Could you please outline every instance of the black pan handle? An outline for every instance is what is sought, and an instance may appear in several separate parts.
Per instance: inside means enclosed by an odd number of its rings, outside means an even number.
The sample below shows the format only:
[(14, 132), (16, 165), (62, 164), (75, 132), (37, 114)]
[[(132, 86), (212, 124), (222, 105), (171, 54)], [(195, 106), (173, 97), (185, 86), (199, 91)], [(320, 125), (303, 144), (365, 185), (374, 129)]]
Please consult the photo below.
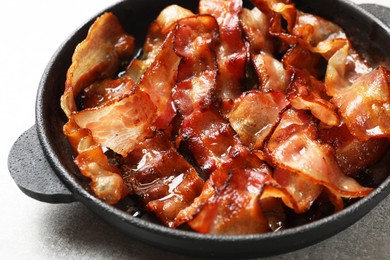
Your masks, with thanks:
[(8, 166), (10, 174), (19, 188), (28, 196), (37, 200), (50, 203), (69, 203), (75, 201), (75, 200), (71, 193), (65, 186), (54, 172), (46, 158), (39, 141), (35, 126), (33, 126), (22, 134), (17, 140), (12, 147), (8, 157)]
[[(8, 163), (9, 170), (15, 182), (24, 193), (29, 196), (40, 201), (51, 203), (67, 203), (75, 201), (72, 193), (68, 190), (57, 176), (52, 169), (43, 152), (37, 135), (35, 126), (33, 126), (19, 137), (13, 146), (9, 154)], [(375, 16), (390, 27), (390, 8), (374, 4), (362, 4), (358, 5)]]

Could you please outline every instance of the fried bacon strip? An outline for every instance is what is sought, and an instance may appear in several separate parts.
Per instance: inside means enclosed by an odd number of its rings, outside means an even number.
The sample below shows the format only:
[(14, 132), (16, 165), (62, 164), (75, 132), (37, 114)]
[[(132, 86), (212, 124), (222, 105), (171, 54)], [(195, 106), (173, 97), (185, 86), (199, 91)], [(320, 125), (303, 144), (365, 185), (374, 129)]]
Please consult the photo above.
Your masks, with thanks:
[[(271, 176), (271, 171), (255, 154), (251, 153), (247, 147), (243, 146), (235, 136), (234, 132), (226, 121), (218, 112), (211, 110), (205, 111), (195, 111), (183, 121), (183, 138), (187, 143), (201, 169), (206, 173), (210, 175), (199, 197), (195, 199), (194, 204), (179, 212), (175, 222), (177, 226), (186, 221), (196, 232), (219, 234), (239, 234), (265, 232), (269, 230), (269, 224), (260, 207), (261, 203), (261, 194), (267, 185), (278, 191), (269, 190), (268, 197), (283, 197), (288, 198), (287, 192), (283, 190)], [(291, 200), (290, 205), (295, 204)]]
[(127, 58), (132, 54), (134, 47), (134, 38), (125, 33), (117, 18), (111, 13), (105, 13), (96, 20), (91, 27), (85, 40), (78, 45), (72, 58), (72, 64), (68, 70), (65, 85), (65, 91), (61, 99), (61, 106), (68, 118), (72, 112), (77, 111), (75, 99), (81, 90), (98, 80), (112, 77), (118, 70), (121, 60)]
[(389, 142), (387, 138), (372, 138), (365, 141), (361, 141), (350, 133), (345, 123), (343, 123), (338, 126), (329, 128), (321, 126), (318, 128), (319, 132), (319, 138), (320, 142), (328, 144), (334, 148), (334, 154), (342, 172), (348, 175), (352, 175), (356, 173), (360, 170), (368, 168), (378, 162), (386, 152), (389, 146)]
[(89, 86), (85, 88), (81, 94), (81, 102), (84, 109), (99, 107), (104, 105), (108, 102), (116, 99), (120, 99), (131, 92), (135, 86), (135, 84), (131, 78), (127, 77), (122, 77), (115, 79), (106, 79), (101, 81), (95, 82)]
[(243, 38), (238, 15), (242, 9), (242, 0), (200, 0), (199, 5), (199, 10), (200, 14), (209, 14), (215, 17), (219, 25), (220, 43), (216, 49), (219, 73), (217, 79), (217, 87), (216, 92), (217, 96), (223, 99), (232, 99), (239, 96), (242, 91), (242, 82), (245, 77), (245, 68), (247, 57), (247, 50)]
[(177, 21), (183, 18), (195, 15), (189, 10), (184, 8), (177, 5), (170, 5), (162, 10), (156, 19), (149, 28), (143, 48), (141, 58), (133, 59), (127, 68), (124, 75), (131, 77), (137, 84), (144, 73), (153, 62), (160, 51), (160, 49), (164, 42), (168, 34), (175, 26)]
[(371, 138), (390, 137), (390, 90), (389, 86), (390, 80), (390, 75), (388, 70), (384, 67), (381, 66), (371, 72), (360, 77), (349, 87), (341, 89), (333, 97), (332, 101), (335, 103), (344, 119), (349, 131), (355, 136), (361, 140), (367, 140)]
[(327, 96), (326, 91), (325, 84), (302, 70), (296, 69), (291, 69), (293, 74), (288, 90), (288, 99), (293, 107), (297, 109), (310, 110), (313, 115), (324, 123), (330, 126), (336, 126), (340, 124), (340, 119), (335, 106), (327, 100), (331, 99)]
[(91, 179), (90, 185), (96, 196), (110, 204), (116, 204), (121, 199), (129, 194), (129, 191), (125, 185), (119, 170), (116, 166), (110, 164), (102, 149), (101, 145), (94, 141), (90, 131), (85, 128), (81, 128), (71, 119), (68, 123), (64, 125), (64, 132), (70, 142), (73, 149), (77, 155), (74, 161), (84, 176)]
[(180, 114), (184, 116), (190, 115), (194, 110), (201, 109), (205, 109), (210, 106), (213, 100), (211, 95), (215, 89), (215, 83), (217, 75), (217, 64), (214, 50), (218, 39), (218, 25), (214, 17), (206, 15), (200, 15), (182, 19), (178, 22), (175, 30), (174, 47), (175, 52), (181, 59), (176, 86), (173, 90), (173, 98)]
[(183, 120), (181, 130), (181, 135), (185, 141), (206, 178), (214, 171), (221, 166), (226, 159), (227, 151), (240, 144), (235, 136), (234, 130), (230, 126), (228, 121), (222, 119), (221, 115), (219, 113), (212, 110), (203, 111), (197, 110)]
[(204, 183), (194, 168), (178, 153), (173, 145), (163, 133), (158, 132), (155, 136), (141, 143), (130, 153), (125, 157), (117, 157), (122, 171), (124, 180), (127, 186), (136, 194), (140, 196), (146, 205), (146, 208), (157, 215), (165, 225), (172, 227), (176, 216), (180, 210), (190, 205), (196, 197), (200, 194)]
[(285, 69), (282, 63), (269, 54), (265, 53), (261, 53), (253, 56), (252, 60), (258, 77), (259, 85), (259, 89), (264, 92), (278, 91), (279, 92), (285, 92), (290, 82), (290, 78), (291, 76), (289, 71)]
[(249, 91), (244, 93), (234, 101), (234, 104), (231, 110), (227, 115), (231, 126), (237, 133), (242, 143), (257, 150), (262, 148), (264, 142), (272, 132), (279, 119), (279, 115), (289, 104), (289, 103), (285, 95), (279, 92), (263, 93), (259, 91)]
[(244, 7), (239, 15), (241, 25), (246, 38), (248, 40), (250, 48), (250, 54), (258, 54), (261, 52), (269, 53), (273, 53), (274, 49), (273, 42), (270, 38), (269, 31), (269, 21), (264, 13), (259, 10), (258, 8), (254, 8), (250, 10)]
[(86, 39), (78, 45), (72, 59), (72, 64), (69, 69), (66, 78), (64, 95), (61, 98), (61, 106), (65, 113), (69, 117), (69, 121), (64, 127), (63, 131), (70, 141), (76, 154), (75, 163), (79, 168), (82, 174), (91, 179), (91, 188), (98, 197), (110, 204), (114, 204), (127, 195), (129, 191), (124, 184), (123, 180), (117, 168), (108, 162), (107, 158), (103, 152), (101, 145), (95, 141), (90, 130), (79, 126), (71, 116), (77, 111), (75, 99), (80, 92), (94, 82), (112, 77), (118, 69), (121, 61), (130, 56), (134, 48), (134, 38), (125, 33), (118, 20), (112, 13), (105, 13), (94, 22), (89, 31)]
[(148, 94), (138, 89), (134, 92), (119, 100), (115, 100), (104, 106), (90, 109), (86, 109), (72, 114), (71, 119), (75, 121), (81, 128), (86, 128), (90, 130), (94, 139), (100, 144), (111, 149), (117, 153), (125, 156), (140, 142), (152, 134), (150, 127), (157, 118), (156, 107), (150, 98)]
[(297, 110), (289, 109), (284, 113), (278, 126), (269, 140), (266, 147), (271, 163), (279, 167), (296, 173), (302, 175), (316, 183), (324, 186), (338, 196), (350, 198), (366, 196), (370, 193), (372, 189), (363, 187), (353, 179), (342, 173), (332, 153), (330, 147), (319, 143), (316, 139), (316, 128), (311, 117), (306, 114), (301, 110)]

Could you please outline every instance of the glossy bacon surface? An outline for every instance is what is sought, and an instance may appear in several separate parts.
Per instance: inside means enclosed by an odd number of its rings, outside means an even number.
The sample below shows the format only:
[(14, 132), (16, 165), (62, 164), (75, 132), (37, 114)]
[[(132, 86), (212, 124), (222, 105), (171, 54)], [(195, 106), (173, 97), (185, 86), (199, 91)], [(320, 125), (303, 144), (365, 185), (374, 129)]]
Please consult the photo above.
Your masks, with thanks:
[(372, 189), (363, 187), (353, 179), (342, 173), (329, 147), (321, 144), (316, 139), (317, 131), (311, 117), (306, 114), (301, 110), (297, 111), (291, 109), (284, 113), (278, 126), (267, 144), (267, 149), (270, 157), (273, 164), (285, 169), (302, 175), (310, 179), (315, 183), (323, 185), (337, 195), (350, 198), (366, 196), (370, 193)]
[(251, 91), (243, 94), (233, 102), (234, 104), (231, 110), (227, 115), (231, 126), (237, 133), (242, 143), (255, 149), (263, 149), (263, 143), (272, 132), (275, 126), (278, 122), (280, 113), (289, 105), (289, 103), (285, 95), (279, 92), (267, 93), (265, 94), (259, 91)]
[(101, 199), (110, 204), (115, 204), (124, 197), (128, 195), (129, 191), (124, 183), (124, 182), (118, 168), (109, 162), (108, 159), (103, 152), (102, 146), (94, 141), (89, 129), (79, 127), (72, 119), (66, 124), (64, 126), (64, 133), (68, 138), (74, 151), (77, 155), (74, 161), (84, 176), (91, 179), (90, 185), (94, 193)]
[(146, 140), (138, 145), (137, 148), (130, 153), (125, 157), (118, 157), (121, 169), (123, 173), (124, 182), (128, 185), (133, 192), (142, 198), (148, 210), (156, 214), (166, 226), (172, 226), (178, 212), (182, 209), (190, 205), (193, 201), (201, 192), (204, 183), (194, 168), (178, 153), (173, 145), (163, 133), (159, 132), (152, 138)]
[(94, 140), (103, 145), (124, 156), (134, 148), (138, 142), (142, 141), (147, 137), (151, 135), (151, 131), (150, 127), (156, 119), (157, 115), (156, 107), (147, 94), (140, 90), (136, 90), (135, 92), (119, 100), (117, 100), (102, 107), (83, 110), (72, 115), (71, 117), (80, 127), (89, 129), (92, 133)]
[(232, 99), (240, 95), (242, 91), (242, 87), (241, 84), (245, 76), (245, 66), (247, 58), (247, 49), (242, 38), (242, 32), (238, 16), (242, 9), (242, 0), (200, 0), (199, 5), (199, 12), (202, 14), (209, 14), (215, 17), (219, 25), (220, 43), (216, 49), (219, 73), (217, 80), (217, 96), (226, 99)]
[(207, 15), (201, 15), (183, 19), (178, 21), (176, 31), (175, 29), (174, 48), (175, 52), (181, 59), (179, 67), (177, 82), (173, 92), (173, 98), (178, 109), (181, 115), (186, 116), (190, 115), (194, 110), (201, 109), (205, 109), (210, 106), (213, 100), (212, 95), (215, 89), (215, 83), (217, 75), (217, 64), (215, 50), (218, 38), (218, 25), (214, 17)]
[(134, 39), (131, 35), (126, 34), (118, 20), (112, 13), (105, 13), (96, 20), (89, 30), (87, 38), (78, 45), (72, 58), (72, 64), (67, 73), (65, 87), (65, 91), (61, 99), (61, 106), (68, 118), (71, 113), (77, 110), (75, 102), (75, 99), (81, 90), (98, 80), (112, 77), (118, 70), (121, 60), (128, 57), (132, 54), (134, 47)]

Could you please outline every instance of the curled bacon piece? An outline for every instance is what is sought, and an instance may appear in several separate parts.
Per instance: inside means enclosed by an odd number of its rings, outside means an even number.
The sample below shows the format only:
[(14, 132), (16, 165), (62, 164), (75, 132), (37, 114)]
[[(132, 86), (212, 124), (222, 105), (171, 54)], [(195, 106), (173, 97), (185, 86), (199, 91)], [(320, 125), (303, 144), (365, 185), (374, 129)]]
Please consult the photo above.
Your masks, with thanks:
[(227, 152), (239, 143), (232, 128), (230, 126), (228, 121), (224, 120), (218, 112), (211, 110), (202, 111), (196, 110), (189, 116), (184, 119), (182, 124), (181, 133), (182, 136), (203, 172), (207, 177), (222, 164), (226, 160)]
[(316, 200), (323, 190), (323, 186), (316, 183), (305, 177), (294, 172), (283, 169), (277, 166), (273, 173), (273, 178), (283, 187), (289, 192), (293, 198), (295, 205), (289, 205), (289, 201), (283, 200), (287, 205), (295, 210), (297, 214), (303, 213), (309, 210), (314, 201)]
[(94, 140), (103, 145), (124, 156), (129, 152), (141, 141), (152, 134), (150, 127), (156, 119), (156, 107), (147, 94), (139, 89), (122, 99), (118, 100), (99, 108), (86, 109), (73, 114), (71, 117), (80, 127), (89, 129), (92, 133)]
[(192, 166), (178, 153), (173, 145), (163, 133), (158, 132), (153, 138), (148, 139), (141, 143), (130, 153), (125, 157), (118, 157), (124, 180), (134, 193), (140, 196), (146, 205), (146, 208), (157, 215), (165, 225), (172, 226), (178, 212), (182, 209), (190, 205), (199, 194), (203, 187), (204, 182)]
[(316, 128), (310, 116), (307, 115), (301, 110), (296, 111), (291, 109), (284, 113), (279, 124), (267, 144), (267, 150), (273, 164), (288, 170), (302, 175), (310, 179), (315, 183), (323, 185), (337, 195), (350, 198), (366, 196), (370, 193), (372, 189), (363, 187), (353, 179), (343, 174), (338, 166), (330, 148), (325, 145), (319, 143), (316, 139)]
[(195, 215), (194, 219), (189, 222), (189, 225), (195, 230), (201, 233), (222, 234), (240, 234), (263, 233), (269, 231), (268, 221), (263, 214), (259, 202), (261, 192), (265, 185), (272, 180), (269, 170), (264, 163), (261, 167), (255, 168), (248, 168), (243, 165), (234, 165), (239, 160), (237, 156), (231, 163), (226, 164), (214, 172), (210, 178), (210, 181), (214, 187), (215, 191), (215, 195), (208, 200), (206, 204), (201, 207), (199, 212)]
[(174, 33), (172, 30), (165, 40), (160, 50), (152, 64), (148, 68), (144, 74), (138, 86), (139, 89), (148, 93), (153, 103), (157, 108), (157, 116), (156, 120), (153, 124), (159, 128), (164, 129), (168, 126), (172, 119), (176, 115), (176, 111), (172, 97), (172, 90), (175, 85), (177, 76), (180, 59), (175, 53), (173, 47), (173, 41)]
[(285, 95), (279, 92), (275, 92), (264, 94), (258, 91), (251, 91), (243, 94), (233, 102), (234, 104), (231, 110), (227, 115), (231, 126), (238, 134), (242, 143), (255, 149), (262, 149), (264, 141), (272, 132), (275, 125), (277, 124), (280, 112), (289, 105)]
[(218, 97), (225, 99), (233, 99), (241, 94), (242, 90), (242, 86), (241, 84), (245, 77), (245, 66), (247, 58), (247, 50), (244, 42), (242, 38), (242, 31), (241, 29), (238, 15), (242, 9), (242, 0), (200, 0), (199, 5), (199, 12), (202, 14), (209, 14), (215, 17), (219, 25), (220, 43), (216, 48), (219, 73), (217, 79), (217, 86), (216, 93)]
[(65, 86), (65, 91), (61, 99), (61, 106), (68, 118), (72, 112), (77, 111), (75, 100), (80, 91), (94, 82), (101, 79), (110, 78), (116, 73), (122, 59), (129, 57), (132, 53), (134, 48), (134, 38), (125, 33), (117, 18), (111, 13), (105, 13), (96, 20), (91, 27), (85, 40), (78, 45), (72, 58), (72, 64), (68, 71)]
[(273, 53), (274, 45), (273, 47), (273, 42), (270, 38), (269, 31), (269, 22), (265, 14), (261, 12), (258, 8), (254, 8), (250, 10), (244, 7), (239, 15), (241, 24), (246, 38), (249, 42), (251, 54), (257, 54), (261, 52), (269, 53)]
[(134, 89), (135, 83), (130, 78), (126, 77), (123, 77), (115, 79), (107, 79), (93, 83), (82, 91), (82, 105), (84, 109), (98, 107), (102, 106), (108, 102), (117, 99), (121, 98), (128, 94)]
[(381, 66), (371, 72), (360, 77), (350, 86), (337, 91), (333, 97), (332, 101), (335, 103), (344, 119), (349, 131), (355, 136), (361, 140), (367, 140), (373, 137), (390, 137), (390, 89), (389, 85), (390, 81), (390, 72), (384, 67)]
[(293, 73), (292, 79), (288, 91), (288, 99), (293, 107), (297, 109), (303, 109), (310, 110), (313, 115), (324, 123), (330, 126), (336, 126), (340, 124), (340, 119), (335, 107), (332, 103), (328, 101), (330, 99), (326, 94), (325, 84), (312, 76), (301, 70), (296, 69), (292, 69)]
[(282, 63), (269, 54), (263, 53), (254, 56), (253, 59), (254, 66), (259, 80), (259, 87), (261, 91), (268, 92), (272, 91), (285, 92), (290, 82), (290, 72), (285, 69)]
[(345, 123), (343, 123), (339, 126), (335, 127), (319, 127), (319, 141), (331, 145), (334, 149), (337, 162), (343, 172), (348, 175), (352, 175), (365, 168), (372, 166), (380, 160), (386, 152), (389, 146), (389, 141), (385, 138), (373, 138), (365, 141), (361, 141), (350, 133)]
[(162, 10), (154, 22), (150, 25), (143, 48), (141, 58), (132, 60), (125, 72), (125, 75), (130, 76), (137, 84), (141, 78), (143, 74), (153, 62), (158, 54), (168, 34), (175, 26), (177, 21), (183, 18), (195, 15), (189, 10), (184, 8), (177, 5), (170, 5)]
[(74, 161), (84, 176), (91, 179), (90, 185), (96, 196), (110, 204), (115, 204), (124, 197), (129, 194), (129, 191), (124, 183), (119, 171), (114, 165), (110, 164), (102, 149), (101, 145), (96, 143), (93, 138), (89, 129), (81, 128), (71, 119), (64, 127), (64, 132), (71, 144), (73, 149), (77, 155)]
[(218, 37), (218, 25), (213, 16), (205, 15), (200, 15), (187, 18), (185, 18), (177, 22), (177, 27), (175, 31), (174, 46), (175, 52), (181, 59), (176, 86), (173, 91), (173, 98), (178, 109), (182, 116), (189, 116), (194, 110), (201, 109), (205, 109), (212, 104), (212, 94), (215, 88), (215, 83), (217, 75), (217, 65), (214, 51)]

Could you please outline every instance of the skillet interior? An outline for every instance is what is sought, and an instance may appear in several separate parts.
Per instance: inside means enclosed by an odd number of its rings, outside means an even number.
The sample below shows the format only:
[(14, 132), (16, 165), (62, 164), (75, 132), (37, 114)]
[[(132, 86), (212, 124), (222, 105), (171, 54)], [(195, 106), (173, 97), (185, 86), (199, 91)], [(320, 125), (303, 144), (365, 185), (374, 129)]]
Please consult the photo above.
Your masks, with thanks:
[[(96, 17), (93, 18), (77, 30), (67, 39), (54, 55), (42, 77), (37, 96), (36, 107), (36, 121), (37, 131), (44, 151), (54, 170), (67, 187), (73, 193), (74, 197), (108, 222), (130, 236), (145, 242), (164, 249), (190, 255), (207, 256), (241, 257), (260, 256), (282, 253), (304, 247), (322, 240), (344, 229), (362, 217), (390, 192), (390, 176), (372, 194), (340, 212), (331, 216), (303, 226), (274, 233), (253, 235), (229, 236), (204, 235), (186, 231), (174, 230), (140, 219), (131, 216), (125, 212), (102, 202), (89, 193), (87, 182), (82, 178), (72, 160), (72, 150), (66, 138), (62, 133), (62, 127), (67, 120), (60, 107), (59, 100), (63, 92), (66, 72), (71, 63), (71, 57), (77, 44), (84, 39), (90, 26)], [(335, 22), (342, 26), (352, 40), (359, 52), (369, 54), (374, 62), (382, 61), (384, 56), (390, 58), (390, 31), (379, 22), (375, 18), (349, 2), (340, 0), (297, 0), (297, 7), (304, 11), (319, 15)], [(137, 45), (141, 47), (147, 28), (151, 22), (165, 6), (175, 3), (196, 11), (197, 1), (180, 1), (166, 0), (162, 1), (130, 0), (121, 2), (107, 9), (117, 15), (127, 32), (135, 36), (137, 40)]]

